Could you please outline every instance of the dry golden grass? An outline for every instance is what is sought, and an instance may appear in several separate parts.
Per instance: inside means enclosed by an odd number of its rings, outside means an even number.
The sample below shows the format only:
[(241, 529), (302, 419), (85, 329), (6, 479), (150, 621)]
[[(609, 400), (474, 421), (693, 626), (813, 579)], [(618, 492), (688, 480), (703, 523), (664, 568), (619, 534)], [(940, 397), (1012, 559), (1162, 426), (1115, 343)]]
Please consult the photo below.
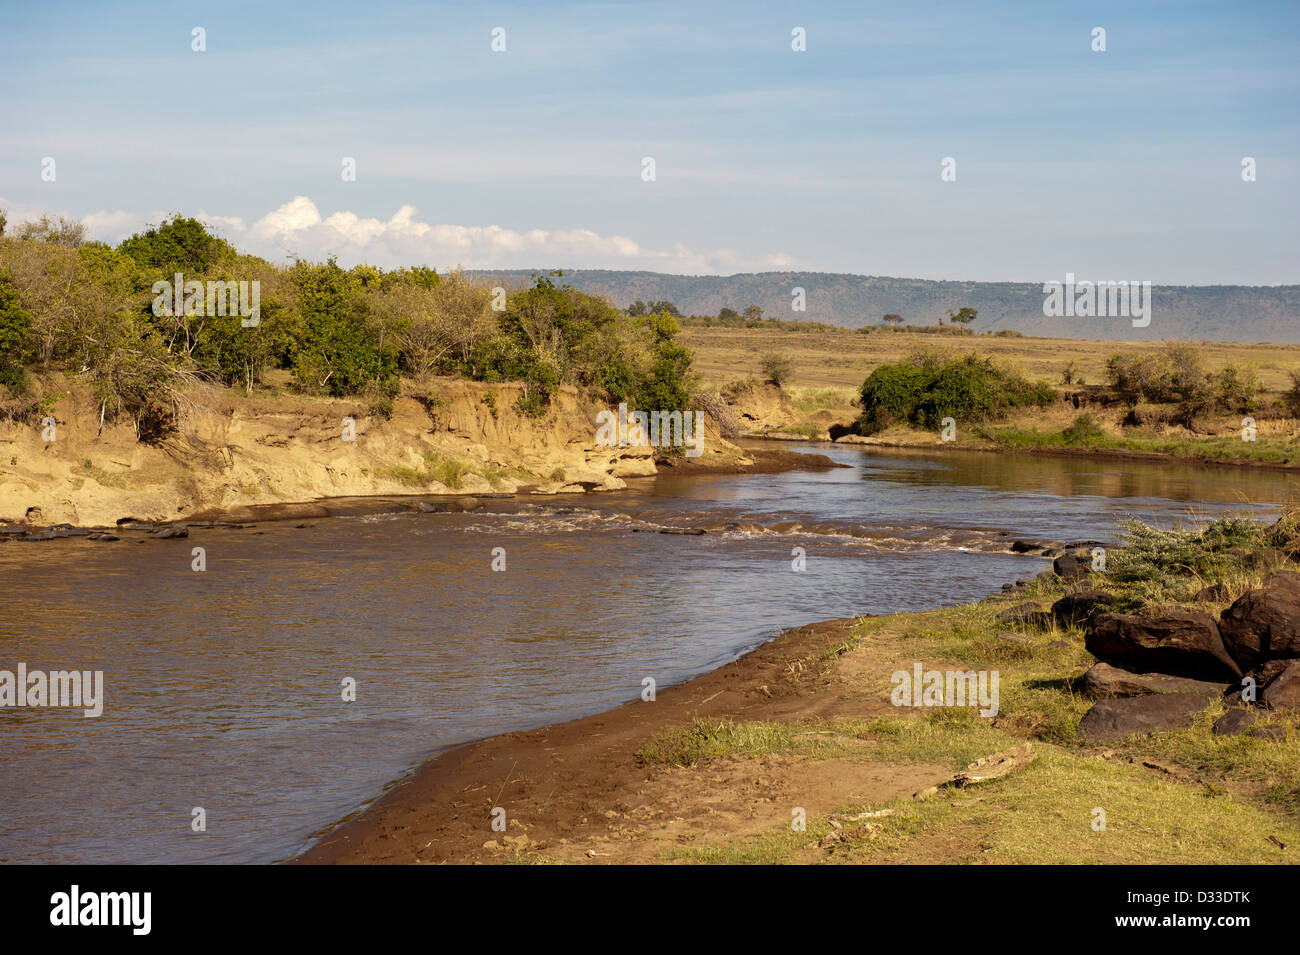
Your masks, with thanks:
[[(1134, 343), (1025, 337), (955, 336), (893, 332), (860, 333), (848, 330), (824, 332), (791, 332), (763, 329), (687, 328), (683, 332), (683, 339), (696, 353), (696, 366), (708, 384), (721, 385), (738, 378), (757, 377), (761, 353), (784, 352), (793, 362), (793, 373), (786, 388), (839, 388), (856, 390), (877, 365), (894, 362), (913, 349), (932, 348), (956, 355), (978, 351), (1010, 364), (1029, 377), (1060, 385), (1065, 367), (1073, 362), (1077, 375), (1090, 385), (1105, 382), (1105, 359), (1117, 351), (1156, 351), (1163, 343)], [(1264, 389), (1274, 393), (1290, 387), (1289, 370), (1300, 370), (1300, 345), (1205, 343), (1203, 352), (1206, 368), (1218, 369), (1229, 363), (1241, 368), (1254, 368)]]

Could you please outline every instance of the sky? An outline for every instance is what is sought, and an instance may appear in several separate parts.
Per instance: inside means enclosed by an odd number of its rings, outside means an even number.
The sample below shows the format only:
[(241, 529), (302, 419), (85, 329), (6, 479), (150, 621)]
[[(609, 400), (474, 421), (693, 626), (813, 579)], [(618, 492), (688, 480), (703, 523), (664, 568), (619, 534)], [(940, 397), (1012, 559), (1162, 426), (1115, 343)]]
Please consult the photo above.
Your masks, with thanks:
[[(0, 1), (0, 206), (14, 223), (46, 212), (83, 220), (94, 237), (113, 243), (173, 213), (198, 216), (239, 247), (278, 261), (335, 256), (343, 263), (481, 268), (607, 268), (695, 274), (798, 270), (985, 281), (1129, 280), (1190, 284), (1300, 284), (1300, 2), (802, 3), (475, 3), (345, 2), (100, 3)], [(1243, 181), (1244, 158), (1254, 159), (1255, 181)], [(1105, 52), (1093, 50), (1096, 27), (1105, 29)], [(504, 30), (504, 51), (492, 50), (495, 29)], [(804, 30), (806, 50), (795, 51), (795, 28)], [(355, 178), (344, 179), (344, 158), (355, 160)]]

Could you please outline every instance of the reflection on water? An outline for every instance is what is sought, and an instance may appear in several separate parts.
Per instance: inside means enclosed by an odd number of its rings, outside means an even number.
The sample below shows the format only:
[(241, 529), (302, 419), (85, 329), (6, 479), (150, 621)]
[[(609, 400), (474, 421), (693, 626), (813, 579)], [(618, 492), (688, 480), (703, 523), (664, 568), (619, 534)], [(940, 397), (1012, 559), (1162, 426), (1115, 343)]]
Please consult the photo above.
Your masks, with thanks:
[[(287, 856), (430, 753), (458, 742), (596, 712), (636, 698), (645, 675), (669, 685), (717, 666), (789, 626), (839, 616), (917, 609), (979, 598), (1046, 565), (1039, 559), (1004, 553), (1011, 538), (1110, 539), (1120, 515), (1166, 520), (1252, 506), (1263, 515), (1288, 495), (1292, 480), (1276, 473), (1206, 470), (1164, 465), (950, 453), (939, 456), (832, 447), (819, 449), (852, 466), (832, 471), (687, 479), (664, 476), (617, 495), (487, 502), (481, 511), (454, 514), (376, 513), (367, 505), (300, 529), (287, 522), (230, 530), (194, 529), (190, 540), (0, 544), (0, 668), (101, 669), (105, 674), (105, 713), (96, 720), (53, 709), (0, 709), (0, 860), (131, 862), (271, 861)], [(665, 535), (661, 527), (710, 526), (703, 536)], [(194, 545), (207, 548), (207, 573), (189, 569)], [(207, 832), (190, 832), (191, 810), (205, 808)], [(790, 569), (795, 544), (807, 550), (807, 572)], [(357, 680), (357, 702), (341, 702), (341, 680)], [(490, 569), (495, 547), (506, 548), (506, 572)]]

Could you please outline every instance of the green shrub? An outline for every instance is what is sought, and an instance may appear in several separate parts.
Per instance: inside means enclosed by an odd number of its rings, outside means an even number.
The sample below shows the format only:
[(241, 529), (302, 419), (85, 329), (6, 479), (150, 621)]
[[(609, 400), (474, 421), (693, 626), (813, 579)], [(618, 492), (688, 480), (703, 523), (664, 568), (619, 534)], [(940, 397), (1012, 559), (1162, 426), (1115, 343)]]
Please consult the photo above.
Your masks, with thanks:
[(1085, 413), (1080, 415), (1066, 428), (1060, 433), (1065, 444), (1076, 446), (1091, 446), (1106, 438), (1106, 434), (1096, 421), (1090, 414)]
[(860, 402), (863, 412), (856, 425), (859, 434), (872, 434), (896, 422), (904, 421), (921, 428), (937, 428), (948, 415), (959, 421), (978, 422), (1001, 417), (1012, 408), (1030, 405), (1047, 405), (1056, 396), (1047, 384), (1035, 384), (996, 366), (990, 358), (972, 354), (947, 361), (936, 355), (912, 356), (897, 364), (880, 366), (866, 379), (860, 391)]

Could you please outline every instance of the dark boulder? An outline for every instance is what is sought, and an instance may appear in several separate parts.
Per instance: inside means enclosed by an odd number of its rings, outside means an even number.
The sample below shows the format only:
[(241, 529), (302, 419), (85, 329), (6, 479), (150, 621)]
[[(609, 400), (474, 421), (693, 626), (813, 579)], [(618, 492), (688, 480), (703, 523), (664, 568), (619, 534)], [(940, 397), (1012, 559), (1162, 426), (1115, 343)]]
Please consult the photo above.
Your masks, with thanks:
[(158, 539), (188, 538), (189, 530), (187, 526), (183, 524), (172, 524), (154, 531), (152, 536)]
[(1222, 613), (1219, 627), (1225, 647), (1243, 671), (1263, 660), (1300, 657), (1300, 574), (1293, 572), (1278, 572), (1269, 577), (1261, 588), (1247, 592)]
[(1202, 695), (1191, 693), (1170, 693), (1101, 700), (1079, 722), (1079, 737), (1087, 742), (1106, 742), (1137, 734), (1143, 734), (1187, 728), (1192, 725), (1198, 715), (1208, 707), (1209, 701)]
[(1212, 699), (1221, 698), (1225, 689), (1225, 683), (1202, 681), (1159, 673), (1135, 673), (1100, 661), (1089, 669), (1082, 678), (1082, 686), (1084, 694), (1095, 699), (1127, 697), (1176, 692), (1193, 693)]
[(1064, 627), (1082, 624), (1090, 620), (1098, 613), (1109, 609), (1114, 603), (1116, 598), (1110, 593), (1086, 586), (1067, 593), (1053, 604), (1051, 610), (1058, 624)]
[(1092, 571), (1091, 560), (1089, 556), (1072, 553), (1065, 553), (1053, 560), (1053, 572), (1058, 576), (1066, 580), (1076, 580), (1087, 576)]
[(1237, 707), (1232, 707), (1214, 723), (1213, 734), (1217, 736), (1230, 736), (1239, 735), (1255, 723), (1257, 717), (1255, 711)]
[(1204, 612), (1179, 608), (1145, 610), (1133, 615), (1107, 613), (1097, 616), (1085, 639), (1087, 649), (1099, 659), (1133, 671), (1158, 672), (1205, 680), (1241, 678), (1241, 671), (1225, 650), (1214, 618)]
[(1285, 741), (1286, 737), (1285, 727), (1274, 724), (1270, 725), (1254, 726), (1250, 732), (1251, 737), (1267, 741), (1280, 743)]
[(1229, 595), (1226, 586), (1221, 583), (1217, 583), (1199, 590), (1194, 599), (1197, 603), (1221, 603), (1227, 600)]
[(1052, 614), (1035, 603), (1023, 603), (1007, 609), (999, 613), (995, 619), (998, 624), (1007, 625), (1017, 625), (1039, 629), (1045, 629), (1051, 626), (1053, 619)]
[(1271, 709), (1300, 710), (1300, 659), (1288, 661), (1283, 669), (1267, 683), (1259, 700)]

